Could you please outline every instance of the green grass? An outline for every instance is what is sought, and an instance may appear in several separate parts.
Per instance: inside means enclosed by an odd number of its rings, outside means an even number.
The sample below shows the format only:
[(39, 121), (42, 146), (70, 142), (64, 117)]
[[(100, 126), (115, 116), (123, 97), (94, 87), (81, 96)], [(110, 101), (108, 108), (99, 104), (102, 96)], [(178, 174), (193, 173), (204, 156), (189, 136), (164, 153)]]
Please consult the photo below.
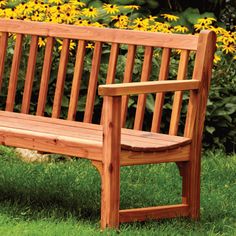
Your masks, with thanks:
[[(100, 179), (99, 175), (89, 162), (84, 160), (60, 161), (56, 158), (49, 163), (25, 163), (18, 159), (13, 149), (0, 146), (0, 235), (25, 235), (33, 236), (38, 235), (69, 235), (114, 235), (118, 233), (112, 230), (101, 233), (99, 228), (100, 206)], [(227, 156), (221, 152), (217, 153), (208, 152), (203, 156), (202, 167), (201, 208), (201, 219), (198, 223), (187, 219), (177, 219), (154, 221), (139, 223), (121, 224), (119, 235), (236, 235), (236, 155)], [(162, 164), (158, 165), (127, 167), (121, 169), (121, 208), (127, 208), (179, 203), (181, 194), (181, 179), (175, 164)]]

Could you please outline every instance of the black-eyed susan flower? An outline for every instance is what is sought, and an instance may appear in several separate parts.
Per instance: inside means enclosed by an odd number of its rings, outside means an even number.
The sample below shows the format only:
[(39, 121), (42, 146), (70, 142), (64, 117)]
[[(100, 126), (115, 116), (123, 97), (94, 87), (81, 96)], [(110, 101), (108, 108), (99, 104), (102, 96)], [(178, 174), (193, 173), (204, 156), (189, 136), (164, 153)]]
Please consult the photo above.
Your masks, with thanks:
[(222, 52), (227, 53), (225, 54), (231, 53), (232, 53), (232, 54), (236, 52), (236, 48), (234, 43), (230, 43), (228, 44), (224, 44), (220, 46), (222, 48)]
[(7, 2), (6, 0), (0, 0), (0, 7), (4, 6), (8, 3)]
[(128, 6), (124, 6), (124, 8), (128, 9), (137, 10), (141, 7), (137, 5), (126, 5)]
[(70, 4), (72, 4), (79, 7), (83, 7), (87, 5), (85, 3), (80, 1), (81, 0), (70, 0), (69, 3)]
[(176, 26), (174, 26), (174, 31), (176, 32), (185, 33), (189, 31), (189, 30), (186, 26), (178, 25)]
[(169, 21), (177, 21), (179, 18), (180, 17), (170, 14), (161, 14), (162, 17)]
[(115, 14), (120, 12), (119, 7), (118, 6), (114, 4), (115, 5), (111, 4), (103, 4), (103, 8), (106, 12), (108, 14)]
[(51, 4), (63, 4), (64, 2), (64, 0), (48, 0), (48, 3)]
[(98, 10), (96, 8), (92, 7), (88, 8), (85, 8), (82, 10), (82, 14), (87, 17), (92, 18), (97, 16), (98, 14)]
[(215, 53), (214, 58), (214, 63), (216, 64), (221, 61), (221, 57)]
[(207, 25), (211, 24), (216, 21), (216, 19), (211, 17), (203, 17), (205, 18), (201, 18), (197, 20), (197, 23), (201, 24), (202, 23), (206, 25), (209, 24)]

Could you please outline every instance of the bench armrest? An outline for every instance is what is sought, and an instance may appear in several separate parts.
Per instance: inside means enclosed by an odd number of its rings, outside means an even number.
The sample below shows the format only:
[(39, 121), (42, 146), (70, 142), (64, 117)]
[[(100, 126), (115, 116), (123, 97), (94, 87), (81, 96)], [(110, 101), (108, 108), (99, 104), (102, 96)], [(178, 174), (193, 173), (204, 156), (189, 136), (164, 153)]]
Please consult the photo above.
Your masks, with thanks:
[(170, 80), (168, 81), (156, 81), (140, 82), (124, 83), (116, 84), (100, 85), (98, 89), (98, 91), (99, 95), (104, 96), (118, 96), (127, 95), (138, 94), (153, 93), (164, 92), (173, 91), (194, 90), (199, 89), (200, 85), (200, 81), (196, 80)]

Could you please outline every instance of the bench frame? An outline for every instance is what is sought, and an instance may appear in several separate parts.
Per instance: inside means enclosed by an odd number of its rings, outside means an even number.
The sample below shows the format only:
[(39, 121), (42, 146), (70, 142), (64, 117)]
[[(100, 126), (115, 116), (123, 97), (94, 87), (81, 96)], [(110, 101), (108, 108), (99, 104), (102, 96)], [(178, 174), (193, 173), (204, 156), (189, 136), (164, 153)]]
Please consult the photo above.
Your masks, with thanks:
[[(34, 35), (31, 48), (36, 48), (38, 36), (45, 36), (49, 38), (46, 48), (44, 64), (50, 63), (50, 56), (53, 46), (53, 37), (61, 37), (65, 39), (64, 44), (68, 46), (68, 39), (81, 39), (79, 46), (84, 47), (84, 40), (106, 41), (112, 43), (111, 56), (110, 61), (116, 61), (114, 51), (117, 55), (118, 44), (123, 43), (147, 46), (146, 53), (151, 55), (150, 47), (163, 47), (167, 56), (170, 54), (169, 48), (179, 48), (183, 50), (196, 50), (196, 57), (192, 80), (162, 81), (144, 81), (135, 83), (111, 84), (114, 77), (114, 67), (109, 66), (107, 78), (110, 82), (108, 84), (99, 86), (99, 95), (104, 96), (102, 119), (103, 133), (102, 158), (95, 159), (88, 157), (100, 173), (102, 182), (101, 199), (101, 228), (118, 228), (121, 222), (140, 221), (152, 219), (179, 217), (189, 217), (193, 219), (199, 219), (200, 213), (200, 177), (201, 155), (201, 145), (208, 93), (210, 84), (212, 66), (216, 40), (215, 32), (209, 31), (202, 31), (198, 37), (187, 35), (174, 35), (158, 33), (129, 31), (110, 29), (99, 29), (91, 27), (81, 27), (31, 22), (0, 20), (0, 32), (3, 32), (0, 43), (0, 90), (2, 82), (7, 41), (7, 33), (16, 33), (17, 42), (15, 48), (19, 53), (14, 55), (10, 83), (11, 87), (7, 99), (6, 111), (13, 112), (17, 76), (19, 69), (19, 58), (21, 53), (22, 35), (27, 34)], [(191, 139), (191, 143), (184, 147), (171, 150), (165, 150), (157, 152), (141, 153), (121, 150), (121, 129), (124, 124), (124, 118), (120, 115), (124, 113), (128, 95), (137, 94), (158, 93), (159, 98), (163, 99), (164, 92), (173, 91), (180, 97), (183, 90), (190, 90), (190, 99), (186, 121), (184, 137)], [(176, 162), (183, 180), (182, 189), (182, 204), (153, 207), (134, 209), (120, 210), (120, 166), (129, 165), (159, 163)], [(42, 116), (45, 106), (45, 97), (47, 90), (43, 89), (41, 93), (37, 112), (37, 116)], [(28, 113), (29, 107), (30, 87), (28, 87), (28, 95), (24, 96), (23, 113)], [(73, 120), (77, 103), (70, 105), (68, 119)], [(57, 119), (60, 112), (60, 102), (53, 107), (53, 117)], [(83, 59), (83, 52), (82, 50), (77, 63), (76, 73), (81, 76), (80, 64)], [(143, 118), (144, 109), (135, 125), (135, 129), (140, 129)], [(48, 81), (49, 76), (47, 72), (49, 68), (44, 67), (42, 80)], [(160, 125), (157, 117), (151, 132), (157, 132)], [(58, 77), (63, 85), (63, 78), (65, 71), (62, 66)], [(171, 125), (169, 135), (176, 135), (176, 125)], [(131, 155), (141, 156), (140, 161), (132, 162)], [(62, 98), (59, 83), (55, 97)], [(28, 77), (33, 77), (34, 66), (31, 64), (31, 71), (28, 71)], [(144, 71), (150, 71), (146, 60), (144, 57)], [(180, 66), (180, 73), (184, 74), (187, 69)], [(2, 144), (17, 146), (17, 144), (6, 143), (2, 140)], [(163, 103), (156, 102), (155, 107), (162, 106)], [(178, 114), (176, 120), (170, 121), (176, 124), (178, 123)], [(174, 102), (180, 103), (181, 99), (176, 98)], [(166, 75), (167, 68), (161, 72)], [(66, 59), (60, 58), (66, 65)], [(169, 61), (164, 56), (163, 61)], [(97, 69), (92, 69), (95, 74)], [(33, 148), (29, 144), (27, 148)], [(183, 156), (183, 149), (186, 154)], [(31, 55), (36, 56), (35, 52)], [(47, 54), (49, 59), (45, 58)]]

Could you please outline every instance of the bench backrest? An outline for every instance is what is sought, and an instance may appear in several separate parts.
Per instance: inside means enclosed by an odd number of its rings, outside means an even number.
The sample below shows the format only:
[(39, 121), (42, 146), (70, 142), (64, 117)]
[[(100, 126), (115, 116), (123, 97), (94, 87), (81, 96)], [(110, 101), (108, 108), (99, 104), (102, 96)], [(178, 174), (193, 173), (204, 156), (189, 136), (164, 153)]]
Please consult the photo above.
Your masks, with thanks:
[[(59, 38), (63, 41), (55, 89), (55, 93), (52, 110), (52, 117), (56, 118), (60, 117), (61, 108), (69, 53), (70, 40), (76, 40), (78, 45), (77, 50), (71, 89), (67, 119), (70, 120), (75, 120), (79, 98), (87, 42), (94, 42), (91, 70), (89, 77), (86, 103), (83, 120), (85, 122), (91, 123), (93, 118), (94, 104), (97, 91), (98, 78), (101, 60), (101, 56), (104, 42), (111, 44), (106, 83), (109, 84), (115, 82), (115, 77), (120, 45), (128, 45), (126, 64), (123, 77), (123, 82), (132, 82), (133, 70), (135, 64), (136, 50), (139, 45), (144, 46), (144, 53), (142, 70), (140, 81), (149, 81), (152, 66), (153, 54), (154, 48), (161, 48), (162, 52), (160, 69), (159, 73), (156, 77), (160, 80), (167, 80), (168, 78), (171, 53), (172, 48), (181, 50), (177, 80), (186, 80), (187, 68), (189, 61), (189, 56), (191, 51), (197, 51), (195, 58), (195, 64), (192, 79), (202, 81), (202, 85), (205, 89), (200, 88), (200, 92), (190, 91), (190, 95), (184, 135), (191, 138), (197, 114), (201, 109), (196, 109), (200, 104), (200, 100), (203, 100), (203, 107), (206, 102), (209, 83), (211, 75), (212, 63), (215, 46), (215, 35), (211, 32), (202, 32), (200, 36), (146, 32), (142, 32), (113, 29), (108, 29), (89, 27), (79, 27), (75, 26), (13, 20), (8, 20), (0, 19), (0, 26), (1, 38), (0, 43), (0, 93), (3, 79), (5, 79), (4, 72), (4, 63), (7, 51), (8, 40), (9, 34), (15, 34), (15, 44), (6, 100), (5, 111), (13, 111), (14, 107), (19, 70), (21, 65), (21, 57), (23, 41), (26, 35), (30, 36), (30, 46), (24, 85), (21, 110), (22, 113), (29, 113), (30, 103), (32, 96), (32, 88), (35, 75), (35, 68), (37, 57), (38, 45), (39, 37), (46, 37), (46, 43), (37, 105), (36, 115), (43, 116), (45, 111), (45, 107), (49, 85), (55, 39)], [(179, 91), (174, 94), (172, 113), (170, 123), (169, 134), (176, 135), (178, 131), (183, 92)], [(163, 93), (158, 93), (155, 98), (155, 105), (151, 127), (151, 131), (159, 133), (162, 116), (162, 110), (165, 94)], [(145, 107), (146, 105), (146, 95), (138, 95), (136, 112), (134, 122), (134, 129), (141, 130), (143, 125)], [(128, 96), (124, 96), (122, 102), (122, 125), (124, 128), (127, 114)]]

